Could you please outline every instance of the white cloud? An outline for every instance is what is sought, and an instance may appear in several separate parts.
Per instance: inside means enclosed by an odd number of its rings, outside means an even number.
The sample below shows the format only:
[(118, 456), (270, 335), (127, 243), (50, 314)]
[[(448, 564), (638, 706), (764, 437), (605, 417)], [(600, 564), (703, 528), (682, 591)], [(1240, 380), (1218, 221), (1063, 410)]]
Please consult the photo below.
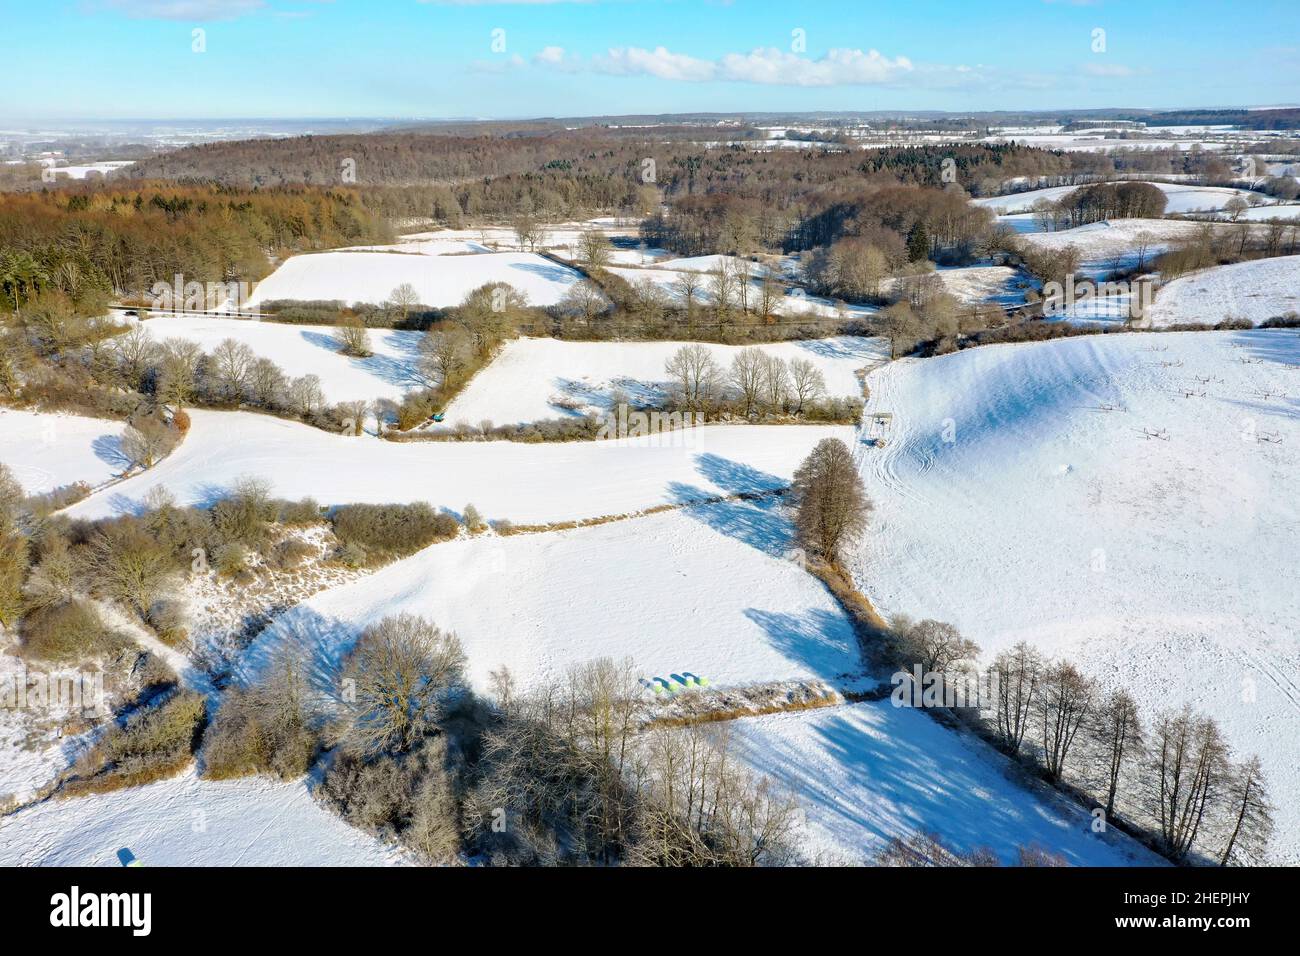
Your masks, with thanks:
[(1095, 77), (1129, 77), (1137, 75), (1138, 71), (1131, 67), (1119, 64), (1103, 63), (1089, 63), (1084, 66), (1084, 71), (1087, 75)]
[(721, 79), (775, 85), (809, 86), (872, 85), (890, 82), (912, 71), (914, 66), (908, 58), (901, 56), (891, 59), (873, 49), (865, 52), (859, 49), (831, 49), (825, 56), (814, 60), (772, 48), (761, 48), (746, 54), (726, 54), (721, 61)]
[(671, 52), (661, 45), (652, 51), (637, 47), (611, 48), (605, 54), (591, 57), (590, 67), (597, 72), (615, 75), (647, 75), (669, 80), (704, 81), (713, 79), (717, 72), (717, 66), (714, 62)]
[(843, 85), (876, 85), (891, 82), (912, 73), (916, 68), (906, 56), (887, 57), (875, 50), (833, 49), (818, 59), (803, 57), (774, 48), (759, 48), (747, 53), (728, 53), (716, 61), (673, 52), (661, 45), (652, 50), (639, 47), (617, 47), (584, 61), (559, 47), (547, 47), (532, 58), (536, 66), (573, 72), (583, 68), (607, 75), (630, 76), (650, 76), (667, 80), (690, 82), (724, 81), (772, 85), (815, 87)]
[(161, 19), (191, 21), (206, 21), (231, 19), (261, 10), (266, 7), (265, 0), (106, 0), (103, 6), (132, 18), (143, 19)]

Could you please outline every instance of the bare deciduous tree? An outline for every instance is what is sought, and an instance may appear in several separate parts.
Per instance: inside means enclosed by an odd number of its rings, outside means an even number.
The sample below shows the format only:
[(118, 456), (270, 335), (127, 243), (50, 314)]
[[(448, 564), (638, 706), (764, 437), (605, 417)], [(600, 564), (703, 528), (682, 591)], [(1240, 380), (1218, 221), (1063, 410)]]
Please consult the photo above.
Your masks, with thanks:
[(448, 693), (462, 685), (465, 656), (458, 639), (429, 622), (407, 613), (385, 618), (365, 630), (347, 656), (343, 670), (345, 698), (352, 711), (351, 733), (361, 746), (372, 753), (405, 751), (437, 723)]
[(709, 409), (714, 402), (723, 373), (713, 357), (712, 351), (702, 343), (681, 346), (665, 363), (665, 370), (673, 384), (677, 400), (688, 410), (696, 411)]
[(1070, 752), (1078, 733), (1090, 714), (1095, 690), (1094, 684), (1068, 662), (1052, 662), (1043, 673), (1039, 712), (1042, 733), (1043, 759), (1049, 779), (1055, 781), (1061, 778)]
[(1014, 755), (1019, 753), (1029, 725), (1029, 717), (1039, 691), (1043, 666), (1042, 658), (1037, 651), (1025, 642), (1019, 642), (1009, 650), (1001, 653), (996, 657), (991, 670), (996, 683), (996, 698), (997, 730), (1005, 748)]
[(806, 359), (796, 358), (791, 361), (789, 367), (791, 393), (796, 402), (795, 413), (801, 415), (806, 404), (821, 396), (826, 390), (824, 376), (814, 363)]
[(1092, 729), (1094, 738), (1102, 745), (1105, 762), (1104, 766), (1107, 791), (1105, 810), (1107, 817), (1113, 816), (1118, 789), (1126, 760), (1130, 755), (1141, 752), (1143, 745), (1143, 732), (1137, 705), (1131, 695), (1120, 689), (1111, 692), (1103, 699), (1097, 709)]
[(864, 531), (872, 505), (867, 498), (851, 452), (840, 439), (829, 438), (821, 440), (795, 473), (792, 488), (797, 505), (796, 526), (799, 536), (805, 547), (828, 562), (838, 563), (841, 550), (855, 542)]

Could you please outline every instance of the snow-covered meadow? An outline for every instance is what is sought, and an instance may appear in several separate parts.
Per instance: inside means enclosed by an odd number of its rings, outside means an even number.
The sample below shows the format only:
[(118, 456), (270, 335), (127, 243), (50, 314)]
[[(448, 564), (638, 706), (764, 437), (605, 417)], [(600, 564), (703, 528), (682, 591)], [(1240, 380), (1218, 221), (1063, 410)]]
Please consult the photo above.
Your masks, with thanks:
[[(1248, 190), (1224, 187), (1212, 187), (1157, 182), (1149, 184), (1161, 190), (1166, 196), (1166, 214), (1183, 214), (1222, 210), (1230, 199), (1237, 197), (1249, 202), (1252, 197), (1259, 201), (1261, 194)], [(1002, 215), (1032, 212), (1034, 204), (1040, 200), (1059, 201), (1082, 187), (1071, 185), (1045, 188), (1021, 192), (1009, 195), (979, 198), (971, 201), (975, 204), (990, 209), (996, 214)]]
[(749, 768), (799, 796), (803, 812), (794, 839), (808, 856), (828, 863), (866, 863), (894, 837), (904, 839), (916, 833), (935, 833), (951, 848), (963, 853), (986, 847), (995, 851), (1004, 864), (1015, 865), (1018, 848), (1043, 847), (1076, 866), (1157, 865), (1160, 861), (1121, 833), (1094, 834), (1089, 813), (1042, 788), (1030, 792), (1015, 781), (1007, 760), (983, 744), (946, 729), (916, 709), (894, 707), (889, 700), (736, 721), (726, 727), (736, 754)]
[(120, 867), (135, 860), (146, 866), (377, 866), (403, 863), (405, 854), (348, 825), (313, 799), (304, 780), (283, 783), (262, 777), (220, 782), (200, 780), (192, 768), (179, 777), (112, 793), (65, 800), (49, 800), (0, 819), (0, 866), (89, 866)]
[(130, 463), (121, 450), (122, 422), (65, 414), (0, 408), (0, 463), (6, 464), (27, 495), (41, 494), (78, 482), (94, 486), (104, 483), (127, 468)]
[(1247, 261), (1215, 267), (1175, 279), (1160, 289), (1150, 316), (1153, 324), (1157, 326), (1185, 323), (1215, 324), (1229, 318), (1245, 319), (1257, 325), (1270, 319), (1300, 312), (1300, 255)]
[(398, 400), (409, 390), (426, 384), (419, 372), (421, 332), (370, 328), (367, 335), (373, 354), (365, 359), (343, 355), (336, 337), (338, 330), (332, 326), (301, 325), (242, 319), (228, 319), (202, 315), (158, 316), (141, 323), (157, 342), (176, 337), (196, 343), (210, 353), (225, 339), (232, 338), (248, 345), (255, 355), (272, 360), (291, 378), (315, 373), (319, 378), (326, 403), (383, 399)]
[[(305, 652), (322, 690), (335, 689), (337, 661), (366, 626), (388, 615), (412, 612), (456, 633), (467, 652), (469, 678), (479, 691), (487, 690), (489, 672), (505, 665), (525, 689), (560, 678), (567, 667), (603, 656), (632, 659), (646, 679), (690, 672), (722, 687), (793, 678), (833, 679), (860, 667), (853, 627), (823, 585), (789, 558), (792, 530), (776, 499), (714, 503), (573, 530), (503, 537), (487, 535), (435, 545), (356, 582), (321, 593), (283, 615), (253, 645), (244, 659), (244, 676), (255, 674), (283, 647)], [(685, 498), (703, 490), (682, 488)]]
[[(876, 509), (853, 572), (882, 612), (950, 620), (990, 656), (1022, 639), (1071, 659), (1107, 686), (1125, 685), (1149, 714), (1189, 703), (1218, 718), (1236, 749), (1260, 754), (1277, 795), (1300, 791), (1300, 646), (1295, 642), (1300, 596), (1293, 582), (1300, 517), (1294, 494), (1299, 468), (1300, 337), (1290, 330), (1250, 332), (1133, 333), (979, 348), (935, 359), (898, 361), (871, 373), (869, 410), (895, 413), (888, 447), (863, 450), (862, 474)], [(1290, 863), (1300, 862), (1300, 807), (1284, 799), (1279, 810), (1279, 854)]]
[(302, 424), (255, 413), (191, 410), (192, 426), (183, 444), (155, 467), (72, 506), (69, 516), (92, 518), (139, 510), (152, 487), (166, 486), (181, 504), (212, 503), (244, 475), (268, 478), (275, 496), (292, 499), (310, 496), (325, 504), (425, 501), (458, 512), (472, 501), (487, 518), (536, 523), (598, 517), (714, 496), (782, 487), (818, 440), (828, 437), (852, 438), (851, 426), (706, 426), (660, 435), (592, 442), (529, 444), (510, 442), (389, 442), (369, 436), (336, 435)]
[[(618, 391), (632, 402), (665, 399), (671, 387), (665, 364), (686, 342), (575, 342), (538, 338), (523, 338), (507, 343), (489, 366), (479, 372), (446, 409), (446, 421), (476, 424), (486, 419), (498, 424), (522, 422), (589, 413), (608, 414)], [(756, 347), (787, 361), (802, 359), (812, 362), (824, 375), (828, 397), (860, 397), (862, 385), (855, 373), (888, 359), (888, 345), (883, 339), (842, 337), (763, 344)], [(705, 344), (721, 368), (727, 369), (741, 346)]]
[(455, 255), (400, 251), (333, 251), (292, 256), (258, 285), (244, 307), (254, 310), (263, 303), (280, 300), (361, 302), (378, 304), (389, 300), (395, 288), (406, 283), (414, 287), (419, 303), (433, 307), (447, 307), (460, 304), (469, 292), (490, 282), (505, 282), (526, 295), (530, 305), (545, 306), (557, 304), (581, 277), (575, 271), (534, 253), (510, 252)]

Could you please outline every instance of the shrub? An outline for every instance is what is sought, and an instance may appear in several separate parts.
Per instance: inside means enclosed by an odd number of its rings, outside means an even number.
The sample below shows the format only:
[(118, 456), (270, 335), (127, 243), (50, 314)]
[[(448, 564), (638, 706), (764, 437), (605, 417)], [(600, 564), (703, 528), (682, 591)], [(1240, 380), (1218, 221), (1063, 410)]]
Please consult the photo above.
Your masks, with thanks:
[(266, 540), (269, 524), (273, 523), (278, 515), (279, 509), (269, 496), (269, 483), (259, 478), (246, 477), (238, 480), (227, 497), (217, 502), (210, 511), (214, 527), (222, 543), (236, 542), (256, 548)]
[(421, 502), (413, 504), (359, 505), (348, 505), (335, 510), (332, 519), (334, 533), (342, 545), (360, 545), (370, 556), (401, 556), (412, 553), (437, 541), (455, 537), (459, 530), (459, 524), (451, 515), (435, 512), (429, 504)]
[(81, 661), (105, 650), (104, 639), (106, 630), (93, 606), (85, 601), (72, 599), (34, 610), (24, 619), (22, 629), (22, 649), (26, 657), (57, 663)]
[(218, 546), (213, 555), (213, 566), (220, 577), (234, 577), (248, 569), (250, 552), (242, 543), (232, 542)]
[(105, 792), (149, 783), (174, 775), (189, 763), (206, 719), (206, 699), (202, 694), (192, 691), (179, 691), (160, 704), (134, 714), (124, 726), (114, 725), (78, 762), (75, 776), (64, 785), (63, 794), (70, 796)]
[(286, 538), (276, 544), (267, 556), (267, 563), (274, 569), (280, 571), (289, 571), (301, 566), (305, 560), (316, 554), (316, 549), (307, 543), (297, 538)]
[(159, 600), (151, 607), (146, 619), (150, 627), (155, 631), (162, 642), (170, 647), (178, 647), (184, 645), (189, 637), (184, 606), (181, 602), (173, 600)]
[(306, 526), (318, 523), (322, 520), (320, 506), (313, 498), (304, 498), (296, 502), (284, 501), (278, 503), (278, 520), (281, 524), (293, 527)]
[(266, 679), (250, 688), (232, 688), (226, 692), (212, 727), (205, 736), (203, 755), (203, 776), (212, 779), (226, 779), (254, 774), (271, 774), (285, 780), (296, 778), (307, 772), (320, 749), (320, 741), (304, 704), (304, 682), (301, 667), (296, 660), (284, 659), (268, 673)]

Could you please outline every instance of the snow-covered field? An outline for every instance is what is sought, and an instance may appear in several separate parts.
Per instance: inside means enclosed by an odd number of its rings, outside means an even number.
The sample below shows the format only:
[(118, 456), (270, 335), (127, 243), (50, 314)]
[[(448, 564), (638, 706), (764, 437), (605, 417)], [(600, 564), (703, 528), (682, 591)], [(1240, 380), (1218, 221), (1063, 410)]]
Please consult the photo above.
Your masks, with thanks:
[(1300, 546), (1300, 511), (1294, 491), (1300, 472), (1300, 336), (1289, 330), (1251, 332), (1135, 333), (980, 348), (935, 359), (892, 363), (869, 375), (869, 408), (895, 413), (892, 439), (884, 449), (863, 449), (862, 473), (877, 510), (854, 567), (854, 575), (882, 612), (952, 621), (989, 656), (1021, 639), (1070, 658), (1107, 686), (1126, 685), (1149, 715), (1188, 702), (1218, 718), (1239, 753), (1259, 752), (1279, 801), (1279, 853), (1287, 863), (1300, 863), (1300, 780), (1300, 648), (1296, 638), (1300, 599), (1293, 577)]
[[(671, 388), (664, 364), (685, 342), (569, 342), (552, 339), (524, 338), (509, 342), (487, 368), (478, 373), (445, 410), (448, 424), (460, 421), (476, 424), (486, 419), (498, 424), (524, 422), (591, 412), (604, 415), (611, 409), (614, 392), (621, 392), (632, 402), (663, 398)], [(758, 347), (787, 361), (801, 358), (815, 364), (825, 377), (828, 396), (860, 397), (862, 387), (854, 372), (880, 363), (888, 358), (888, 345), (882, 339), (843, 337), (764, 344)], [(722, 369), (728, 368), (740, 346), (707, 345)]]
[[(1150, 183), (1165, 193), (1167, 202), (1165, 212), (1169, 214), (1187, 213), (1222, 209), (1231, 197), (1238, 196), (1248, 201), (1253, 197), (1259, 200), (1260, 194), (1240, 189), (1161, 183)], [(1058, 201), (1081, 187), (1077, 186), (1060, 186), (1034, 190), (1003, 196), (988, 197), (971, 200), (976, 204), (990, 209), (998, 214), (1030, 213), (1034, 203), (1039, 200)]]
[(341, 355), (334, 326), (303, 325), (194, 315), (156, 317), (142, 323), (157, 342), (171, 337), (191, 340), (210, 352), (224, 339), (233, 338), (248, 345), (255, 354), (275, 362), (291, 378), (313, 373), (320, 378), (322, 391), (328, 403), (359, 400), (398, 399), (409, 389), (423, 385), (418, 372), (419, 346), (423, 333), (397, 330), (371, 329), (368, 334), (373, 356), (363, 359)]
[(1072, 245), (1079, 250), (1084, 273), (1137, 267), (1140, 245), (1146, 245), (1144, 266), (1148, 266), (1156, 256), (1172, 247), (1177, 241), (1193, 237), (1203, 226), (1198, 223), (1176, 220), (1134, 218), (1101, 221), (1070, 229), (1048, 232), (1026, 233), (1021, 240), (1037, 248), (1056, 251)]
[(129, 463), (121, 453), (120, 442), (123, 426), (122, 422), (64, 414), (0, 408), (0, 462), (7, 466), (28, 495), (42, 494), (77, 482), (98, 485), (124, 470)]
[(988, 846), (1007, 864), (1014, 865), (1018, 847), (1042, 846), (1077, 866), (1155, 865), (1159, 861), (1120, 833), (1096, 834), (1091, 831), (1091, 818), (1083, 809), (1041, 790), (1031, 794), (1009, 778), (1005, 759), (986, 746), (941, 727), (923, 713), (884, 701), (735, 721), (727, 726), (735, 753), (747, 766), (799, 795), (804, 813), (794, 839), (807, 855), (828, 862), (859, 863), (868, 861), (894, 837), (903, 838), (918, 832), (934, 832), (960, 853)]
[(1192, 322), (1214, 324), (1228, 318), (1244, 318), (1257, 325), (1269, 319), (1291, 313), (1300, 313), (1300, 255), (1248, 261), (1215, 267), (1173, 280), (1161, 289), (1151, 310), (1151, 322), (1157, 326)]
[(784, 486), (816, 442), (825, 437), (852, 438), (850, 426), (707, 426), (664, 435), (591, 442), (528, 444), (509, 442), (423, 442), (399, 444), (367, 436), (334, 435), (306, 425), (253, 413), (191, 410), (192, 428), (182, 445), (158, 465), (76, 505), (67, 512), (72, 517), (102, 517), (140, 508), (151, 487), (166, 486), (182, 504), (211, 503), (243, 475), (269, 478), (276, 496), (293, 499), (311, 495), (323, 504), (426, 501), (458, 512), (472, 501), (487, 518), (532, 523), (596, 517), (717, 495)]
[(0, 819), (0, 865), (81, 866), (120, 867), (134, 859), (146, 866), (379, 866), (404, 862), (404, 854), (351, 827), (313, 800), (303, 779), (286, 784), (263, 778), (216, 782), (199, 780), (192, 770), (180, 777), (108, 794), (45, 802)]
[(486, 691), (490, 671), (505, 665), (524, 688), (555, 680), (570, 666), (604, 656), (632, 659), (645, 679), (690, 672), (723, 687), (769, 680), (812, 677), (831, 679), (860, 667), (853, 628), (823, 585), (786, 556), (792, 529), (775, 500), (718, 503), (569, 531), (504, 537), (484, 536), (438, 544), (354, 583), (320, 593), (284, 615), (252, 645), (245, 660), (244, 675), (255, 673), (283, 646), (305, 650), (320, 688), (337, 691), (335, 665), (363, 628), (384, 616), (404, 612), (419, 615), (457, 633), (467, 653), (471, 682)]
[(398, 286), (408, 282), (416, 289), (420, 303), (434, 308), (458, 305), (470, 291), (490, 282), (504, 282), (526, 294), (530, 305), (544, 306), (556, 304), (580, 278), (576, 272), (533, 253), (510, 252), (463, 255), (427, 255), (416, 252), (388, 252), (334, 251), (293, 256), (259, 284), (244, 307), (254, 309), (262, 303), (277, 300), (338, 300), (347, 303), (384, 303)]
[[(717, 267), (717, 262), (723, 259), (749, 268), (749, 301), (752, 308), (759, 300), (762, 278), (766, 273), (766, 267), (760, 264), (723, 256), (708, 256), (689, 259), (677, 259), (647, 267), (610, 266), (608, 271), (633, 284), (649, 280), (674, 303), (684, 302), (679, 282), (684, 271), (698, 274), (698, 286), (694, 293), (696, 304), (702, 304), (714, 302), (713, 281), (709, 273)], [(782, 288), (773, 309), (781, 316), (792, 317), (809, 315), (830, 317), (840, 315), (869, 315), (877, 310), (871, 306), (842, 303), (823, 297), (807, 294), (801, 287)]]

